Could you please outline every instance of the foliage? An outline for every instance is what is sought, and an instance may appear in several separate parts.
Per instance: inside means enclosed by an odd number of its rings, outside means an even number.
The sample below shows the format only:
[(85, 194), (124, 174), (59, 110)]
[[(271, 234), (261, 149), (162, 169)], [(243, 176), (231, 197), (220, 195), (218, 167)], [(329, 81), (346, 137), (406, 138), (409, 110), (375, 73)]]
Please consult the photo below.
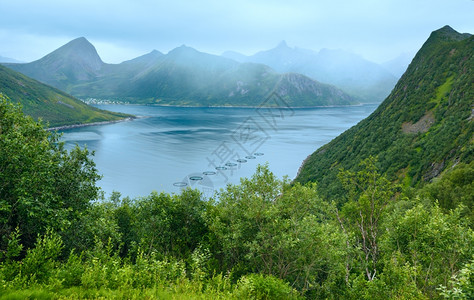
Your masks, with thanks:
[(338, 215), (338, 219), (343, 230), (349, 230), (354, 238), (355, 243), (354, 247), (361, 250), (358, 256), (362, 266), (369, 281), (374, 280), (379, 268), (380, 248), (379, 242), (380, 236), (385, 230), (383, 224), (386, 208), (394, 196), (395, 190), (388, 180), (379, 174), (375, 166), (375, 158), (371, 157), (361, 162), (363, 169), (356, 173), (348, 171), (341, 171), (340, 176), (349, 198), (342, 210), (343, 216)]
[(85, 233), (68, 236), (68, 228), (55, 228), (61, 235), (50, 229), (38, 237), (34, 246), (28, 246), (25, 257), (19, 256), (22, 248), (19, 229), (10, 233), (0, 268), (0, 293), (10, 298), (33, 297), (117, 298), (150, 297), (194, 299), (295, 299), (299, 298), (392, 299), (422, 299), (442, 297), (463, 297), (470, 294), (470, 273), (474, 235), (462, 213), (463, 207), (445, 212), (434, 202), (392, 197), (397, 189), (376, 171), (374, 158), (363, 162), (363, 170), (356, 173), (345, 171), (340, 174), (348, 190), (346, 204), (339, 209), (320, 198), (314, 185), (289, 184), (287, 180), (278, 180), (266, 166), (259, 166), (254, 176), (220, 191), (215, 200), (204, 200), (198, 191), (186, 190), (181, 195), (153, 194), (147, 197), (131, 200), (114, 193), (109, 201), (98, 202), (83, 208), (83, 212), (75, 222), (77, 230)]
[(163, 193), (159, 194), (156, 192), (136, 203), (134, 214), (137, 219), (136, 225), (136, 230), (141, 239), (136, 241), (149, 253), (156, 252), (164, 256), (171, 255), (180, 258), (188, 257), (198, 246), (206, 234), (207, 230), (205, 223), (204, 216), (207, 206), (201, 195), (197, 190), (184, 190), (181, 195), (171, 195)]
[(449, 289), (445, 286), (441, 285), (439, 289), (441, 291), (441, 295), (446, 299), (470, 299), (474, 298), (474, 260), (470, 260), (472, 261), (466, 263), (462, 269), (460, 270), (458, 274), (452, 276), (450, 282), (451, 288)]
[(237, 275), (253, 272), (271, 275), (289, 282), (295, 287), (304, 292), (316, 289), (320, 292), (321, 286), (326, 285), (328, 278), (340, 275), (338, 265), (343, 257), (338, 249), (342, 240), (335, 223), (330, 220), (328, 214), (331, 207), (319, 198), (313, 185), (307, 187), (299, 185), (290, 187), (287, 181), (278, 181), (266, 166), (259, 166), (252, 179), (242, 179), (240, 185), (230, 185), (218, 194), (219, 200), (211, 216), (210, 226), (220, 247), (218, 251), (220, 265), (233, 270)]
[(395, 251), (399, 252), (406, 264), (414, 268), (413, 280), (423, 292), (431, 297), (436, 293), (435, 288), (442, 284), (447, 285), (450, 278), (460, 270), (463, 264), (471, 258), (474, 245), (474, 232), (469, 228), (461, 214), (462, 208), (444, 214), (438, 206), (435, 204), (430, 206), (417, 205), (407, 211), (401, 216), (393, 216), (387, 233), (384, 237), (384, 250), (389, 253)]
[(299, 299), (297, 292), (291, 288), (288, 284), (281, 280), (272, 276), (267, 276), (259, 274), (251, 274), (251, 275), (242, 277), (239, 282), (237, 288), (237, 297), (244, 299), (266, 300), (273, 299), (277, 300), (279, 299), (283, 300), (290, 299)]
[(23, 245), (28, 249), (33, 245), (38, 234), (44, 234), (48, 227), (54, 230), (61, 230), (67, 228), (88, 206), (90, 201), (98, 197), (99, 189), (95, 184), (99, 177), (87, 149), (81, 150), (78, 146), (69, 152), (65, 150), (62, 143), (58, 142), (59, 135), (43, 130), (42, 124), (36, 122), (31, 118), (23, 115), (19, 106), (12, 104), (0, 95), (0, 233), (2, 237), (0, 244), (0, 251), (4, 251), (7, 247), (8, 241), (4, 239), (17, 228)]
[(421, 193), (424, 197), (431, 199), (433, 202), (437, 201), (440, 207), (447, 211), (454, 209), (462, 205), (463, 207), (462, 215), (467, 217), (471, 221), (469, 222), (472, 226), (474, 223), (474, 213), (473, 209), (474, 205), (474, 185), (472, 184), (474, 181), (474, 161), (472, 161), (468, 164), (460, 163), (454, 168), (448, 170), (438, 178), (437, 178), (431, 183), (424, 187)]
[(28, 250), (25, 257), (19, 267), (19, 272), (18, 276), (23, 280), (20, 281), (39, 283), (45, 282), (47, 281), (58, 264), (57, 260), (61, 253), (63, 246), (61, 238), (58, 234), (50, 230), (43, 236), (38, 236), (38, 238), (35, 247)]
[(108, 200), (96, 201), (100, 193), (95, 184), (99, 177), (87, 150), (75, 149), (70, 152), (65, 151), (56, 134), (42, 130), (42, 125), (21, 114), (20, 108), (3, 99), (0, 103), (0, 227), (2, 240), (0, 246), (0, 299), (45, 298), (78, 298), (251, 299), (431, 299), (439, 298), (472, 299), (472, 253), (474, 238), (471, 219), (465, 216), (470, 212), (464, 205), (471, 203), (472, 163), (458, 163), (430, 185), (399, 194), (400, 186), (393, 183), (379, 172), (377, 160), (372, 157), (360, 162), (356, 170), (343, 170), (339, 176), (345, 189), (341, 193), (341, 199), (331, 202), (321, 197), (315, 183), (299, 184), (276, 178), (267, 165), (258, 166), (253, 178), (243, 178), (239, 185), (229, 185), (212, 199), (206, 199), (197, 191), (188, 189), (177, 195), (153, 193), (146, 197), (130, 199), (114, 192)]

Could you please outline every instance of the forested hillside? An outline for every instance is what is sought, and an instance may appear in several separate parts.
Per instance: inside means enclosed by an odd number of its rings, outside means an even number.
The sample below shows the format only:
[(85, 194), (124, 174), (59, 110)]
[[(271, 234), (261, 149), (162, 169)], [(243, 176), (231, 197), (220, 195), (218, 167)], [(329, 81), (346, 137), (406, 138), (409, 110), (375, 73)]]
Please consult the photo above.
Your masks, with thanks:
[(461, 34), (446, 26), (432, 33), (418, 53), (388, 98), (367, 118), (312, 154), (304, 163), (295, 181), (303, 183), (313, 181), (318, 182), (320, 191), (325, 195), (333, 199), (341, 195), (341, 183), (336, 179), (341, 168), (348, 170), (358, 170), (358, 163), (370, 156), (377, 156), (379, 169), (391, 180), (410, 186), (422, 186), (458, 164), (470, 164), (473, 159), (473, 139), (474, 125), (473, 120), (474, 78), (474, 37), (468, 34)]
[(21, 103), (24, 113), (33, 117), (36, 119), (41, 118), (52, 127), (59, 126), (97, 122), (120, 120), (130, 116), (124, 114), (105, 111), (87, 105), (75, 98), (59, 90), (41, 83), (22, 74), (0, 65), (0, 92), (15, 102)]

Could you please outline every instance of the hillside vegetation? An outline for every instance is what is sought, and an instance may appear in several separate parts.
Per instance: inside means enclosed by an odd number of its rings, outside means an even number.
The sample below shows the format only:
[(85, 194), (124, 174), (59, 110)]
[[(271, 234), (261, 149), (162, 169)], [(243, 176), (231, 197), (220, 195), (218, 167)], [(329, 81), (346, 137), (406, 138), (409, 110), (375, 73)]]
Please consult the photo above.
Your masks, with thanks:
[(303, 164), (296, 181), (302, 183), (313, 181), (318, 182), (320, 191), (325, 195), (333, 198), (341, 194), (341, 183), (336, 179), (340, 169), (358, 170), (358, 163), (372, 155), (377, 156), (379, 169), (390, 179), (408, 186), (421, 186), (458, 164), (462, 163), (469, 164), (473, 159), (473, 137), (474, 61), (473, 57), (474, 37), (468, 34), (460, 34), (447, 26), (432, 33), (418, 53), (388, 98), (367, 118), (312, 154)]
[(36, 119), (41, 118), (51, 127), (68, 125), (120, 120), (130, 116), (124, 114), (105, 111), (94, 108), (85, 104), (79, 100), (59, 90), (41, 83), (24, 75), (0, 65), (0, 93), (6, 96), (16, 103), (21, 103), (24, 113), (33, 117)]
[(398, 188), (377, 171), (373, 157), (363, 161), (359, 173), (343, 172), (341, 176), (348, 202), (341, 208), (319, 195), (315, 184), (300, 185), (277, 179), (266, 166), (259, 166), (252, 178), (242, 179), (239, 185), (229, 185), (207, 200), (198, 191), (187, 189), (176, 195), (154, 193), (133, 200), (115, 193), (107, 200), (103, 199), (96, 184), (100, 178), (88, 151), (77, 147), (69, 151), (65, 150), (56, 133), (44, 131), (43, 127), (0, 96), (0, 299), (98, 298), (103, 299), (303, 299), (472, 299), (474, 231), (461, 200), (451, 209), (441, 209), (434, 197), (448, 195), (458, 199), (459, 178), (473, 178), (473, 164), (455, 168), (456, 172), (412, 195), (400, 197)]

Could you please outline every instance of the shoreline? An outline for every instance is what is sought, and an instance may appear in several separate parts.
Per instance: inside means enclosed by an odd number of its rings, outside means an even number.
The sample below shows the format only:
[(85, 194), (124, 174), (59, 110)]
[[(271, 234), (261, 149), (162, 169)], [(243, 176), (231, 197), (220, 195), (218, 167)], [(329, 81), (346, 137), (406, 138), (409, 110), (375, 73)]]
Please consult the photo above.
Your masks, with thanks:
[[(292, 106), (288, 107), (268, 106), (204, 106), (182, 105), (153, 104), (124, 103), (104, 103), (100, 104), (87, 104), (92, 106), (99, 105), (120, 105), (143, 106), (172, 107), (193, 108), (241, 108), (256, 109), (260, 108), (271, 109), (304, 109), (325, 108), (348, 107), (353, 107), (369, 105), (378, 105), (381, 103), (362, 103), (346, 105), (339, 105), (317, 106)], [(45, 128), (45, 130), (50, 131), (64, 130), (69, 129), (100, 125), (104, 125), (130, 121), (141, 118), (147, 118), (147, 116), (135, 116), (118, 120), (76, 124), (67, 125)], [(298, 176), (299, 170), (297, 174)]]
[(89, 123), (85, 123), (66, 125), (60, 126), (47, 128), (44, 130), (51, 131), (63, 130), (67, 129), (78, 128), (90, 126), (112, 124), (122, 122), (131, 121), (137, 118), (138, 117), (129, 117), (124, 119), (109, 121), (105, 121)]
[(298, 169), (297, 173), (295, 177), (292, 181), (293, 183), (295, 179), (299, 176), (301, 171), (302, 171), (303, 167), (307, 161), (308, 161), (312, 154), (313, 154), (317, 151), (322, 147), (327, 144), (327, 143), (323, 145), (318, 148), (312, 153), (307, 156), (302, 162), (299, 168)]
[(254, 108), (277, 109), (300, 109), (323, 108), (347, 107), (353, 107), (369, 105), (378, 105), (381, 103), (362, 103), (346, 105), (342, 105), (310, 106), (227, 106), (223, 105), (219, 106), (204, 106), (182, 105), (177, 105), (157, 104), (151, 103), (147, 104), (129, 103), (112, 103), (108, 104), (102, 103), (104, 104), (91, 104), (94, 105), (119, 105), (142, 106), (148, 106), (167, 107), (171, 107), (194, 108), (251, 108), (256, 109)]

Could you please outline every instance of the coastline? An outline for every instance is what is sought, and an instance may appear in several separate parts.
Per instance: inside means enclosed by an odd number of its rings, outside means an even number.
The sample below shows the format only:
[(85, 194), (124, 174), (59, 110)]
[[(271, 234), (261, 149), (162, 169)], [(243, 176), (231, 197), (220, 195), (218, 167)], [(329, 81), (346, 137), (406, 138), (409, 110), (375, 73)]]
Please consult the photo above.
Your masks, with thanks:
[(313, 153), (314, 153), (322, 147), (323, 146), (321, 146), (312, 153), (307, 156), (302, 162), (299, 168), (298, 169), (297, 173), (295, 177), (292, 181), (293, 183), (295, 179), (299, 176), (302, 169), (305, 164), (309, 159)]
[(44, 130), (51, 131), (63, 130), (67, 129), (78, 128), (90, 126), (101, 125), (112, 124), (122, 122), (131, 121), (137, 118), (135, 117), (129, 117), (124, 119), (109, 121), (105, 121), (89, 123), (85, 123), (66, 125), (60, 126), (47, 128)]
[(119, 105), (142, 106), (147, 106), (168, 107), (172, 107), (195, 108), (254, 108), (252, 109), (258, 108), (281, 109), (300, 109), (323, 108), (347, 107), (354, 107), (368, 105), (379, 105), (380, 103), (373, 102), (375, 103), (362, 103), (343, 105), (333, 105), (311, 106), (224, 106), (226, 105), (217, 106), (219, 105), (213, 106), (177, 105), (159, 104), (152, 103), (146, 104), (130, 103), (126, 103), (120, 104), (122, 103), (104, 104), (106, 103), (100, 104), (93, 104), (96, 105)]

